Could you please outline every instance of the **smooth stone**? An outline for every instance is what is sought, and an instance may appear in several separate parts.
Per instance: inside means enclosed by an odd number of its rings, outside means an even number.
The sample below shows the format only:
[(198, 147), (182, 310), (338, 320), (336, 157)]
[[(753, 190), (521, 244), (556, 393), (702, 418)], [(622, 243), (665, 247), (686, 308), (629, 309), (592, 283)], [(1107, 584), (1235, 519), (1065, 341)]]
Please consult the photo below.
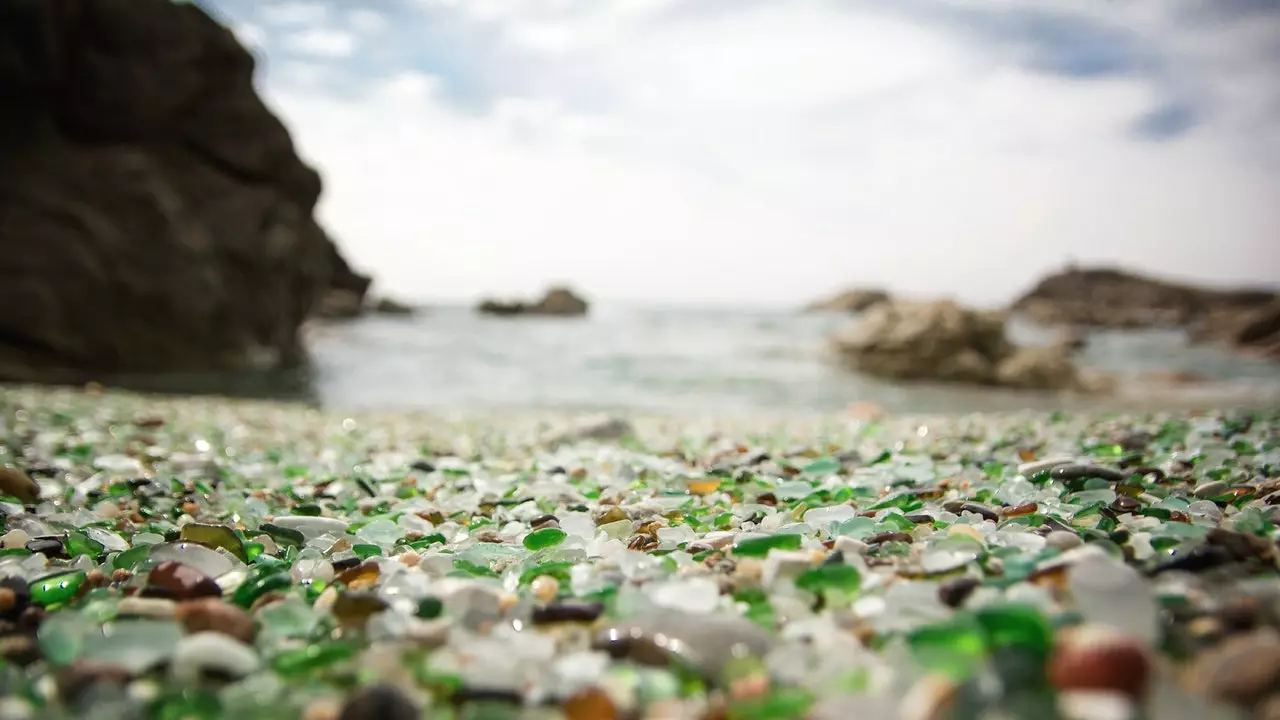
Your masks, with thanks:
[(0, 547), (6, 549), (23, 548), (31, 539), (31, 535), (20, 529), (14, 529), (0, 536)]
[(692, 614), (671, 610), (663, 610), (610, 624), (598, 631), (593, 640), (593, 647), (607, 651), (616, 658), (627, 657), (642, 664), (663, 665), (673, 656), (683, 659), (711, 679), (718, 680), (729, 662), (742, 655), (763, 656), (773, 647), (773, 635), (743, 617), (708, 614)]
[(117, 607), (117, 616), (132, 616), (156, 619), (173, 619), (178, 604), (166, 598), (151, 598), (135, 596), (130, 596), (121, 600)]
[(31, 504), (38, 501), (41, 493), (39, 484), (35, 481), (23, 470), (9, 466), (1, 466), (0, 471), (0, 494), (15, 497), (24, 503)]
[(1196, 487), (1193, 492), (1196, 497), (1203, 498), (1213, 498), (1221, 495), (1228, 489), (1228, 484), (1220, 481), (1211, 481), (1202, 484)]
[(183, 637), (178, 643), (170, 664), (170, 676), (180, 682), (195, 683), (208, 673), (228, 678), (236, 679), (249, 675), (260, 667), (260, 659), (253, 648), (220, 632), (202, 632)]
[(317, 537), (324, 534), (339, 535), (345, 534), (349, 526), (348, 522), (336, 518), (299, 515), (301, 516), (277, 516), (271, 521), (274, 525), (298, 531), (308, 538)]
[(148, 558), (157, 563), (165, 561), (175, 561), (191, 567), (209, 577), (217, 578), (235, 569), (236, 565), (231, 556), (225, 555), (205, 546), (192, 542), (179, 542), (155, 544), (148, 554)]
[(204, 597), (221, 597), (222, 589), (214, 579), (181, 562), (166, 561), (157, 565), (148, 573), (145, 590), (158, 590), (165, 597), (176, 600), (186, 600)]
[(535, 608), (532, 613), (531, 620), (535, 625), (547, 624), (561, 622), (593, 622), (603, 613), (604, 605), (598, 602), (566, 601)]
[(1264, 628), (1245, 635), (1232, 637), (1203, 653), (1197, 658), (1193, 675), (1203, 684), (1206, 694), (1222, 701), (1246, 704), (1257, 702), (1280, 685), (1280, 633), (1271, 628)]
[(378, 684), (362, 688), (348, 698), (342, 707), (337, 720), (417, 720), (420, 716), (421, 711), (416, 702), (395, 686), (387, 684)]
[(1081, 626), (1062, 632), (1047, 669), (1048, 679), (1053, 686), (1062, 692), (1087, 691), (1119, 693), (1131, 699), (1143, 696), (1152, 677), (1151, 661), (1147, 650), (1137, 639), (1101, 626)]
[(254, 619), (243, 608), (215, 599), (208, 598), (184, 602), (176, 605), (176, 619), (184, 625), (188, 633), (213, 632), (221, 632), (243, 643), (250, 644), (254, 641), (257, 630)]
[(766, 587), (770, 587), (780, 580), (794, 580), (812, 567), (814, 559), (812, 553), (806, 550), (785, 550), (771, 549), (764, 559), (762, 571), (762, 582)]
[(1133, 699), (1120, 693), (1100, 691), (1087, 690), (1061, 693), (1057, 699), (1057, 707), (1064, 720), (1132, 720), (1136, 718), (1137, 707)]
[(1127, 475), (1119, 471), (1110, 468), (1094, 465), (1075, 464), (1056, 467), (1050, 471), (1051, 478), (1057, 480), (1068, 480), (1088, 478), (1098, 478), (1113, 482), (1120, 482), (1126, 479)]
[(1083, 541), (1077, 533), (1069, 531), (1055, 530), (1047, 534), (1045, 538), (1047, 545), (1060, 551), (1066, 551), (1081, 546)]
[(1043, 472), (1060, 466), (1074, 464), (1075, 458), (1071, 456), (1062, 455), (1043, 459), (1020, 464), (1017, 467), (1017, 473), (1025, 477), (1030, 477)]

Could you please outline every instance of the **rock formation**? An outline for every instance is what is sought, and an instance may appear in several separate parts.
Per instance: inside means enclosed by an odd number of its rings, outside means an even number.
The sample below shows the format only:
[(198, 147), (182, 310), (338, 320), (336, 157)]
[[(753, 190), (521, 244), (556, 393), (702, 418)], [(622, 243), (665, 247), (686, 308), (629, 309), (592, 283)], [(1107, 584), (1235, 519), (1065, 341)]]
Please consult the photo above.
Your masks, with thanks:
[(1038, 324), (1117, 328), (1184, 327), (1212, 313), (1242, 314), (1265, 305), (1278, 297), (1275, 291), (1260, 289), (1222, 290), (1175, 283), (1113, 269), (1071, 269), (1043, 278), (1029, 291), (1014, 302), (1011, 308)]
[(818, 311), (854, 313), (861, 312), (874, 305), (890, 300), (889, 294), (881, 290), (875, 289), (850, 289), (811, 303), (805, 307), (805, 311)]
[(1017, 348), (1008, 341), (1005, 332), (1006, 313), (1001, 312), (972, 310), (949, 300), (931, 301), (894, 300), (872, 306), (857, 323), (833, 338), (834, 345), (841, 358), (854, 369), (874, 376), (896, 380), (949, 382), (1031, 389), (1060, 390), (1081, 389), (1081, 382), (1066, 345), (1061, 343), (1045, 347)]
[(483, 300), (476, 308), (479, 313), (500, 316), (536, 315), (569, 317), (585, 315), (588, 311), (588, 303), (570, 289), (563, 287), (552, 287), (538, 300), (532, 303), (521, 301), (507, 302), (490, 299)]
[(363, 296), (370, 280), (352, 270), (311, 214), (322, 187), (319, 176), (298, 158), (286, 129), (256, 95), (253, 85), (254, 59), (225, 28), (194, 4), (155, 0), (4, 0), (0, 7), (0, 246), (5, 282), (0, 290), (0, 380), (77, 382), (124, 373), (195, 372), (290, 366), (305, 358), (297, 329), (330, 288)]

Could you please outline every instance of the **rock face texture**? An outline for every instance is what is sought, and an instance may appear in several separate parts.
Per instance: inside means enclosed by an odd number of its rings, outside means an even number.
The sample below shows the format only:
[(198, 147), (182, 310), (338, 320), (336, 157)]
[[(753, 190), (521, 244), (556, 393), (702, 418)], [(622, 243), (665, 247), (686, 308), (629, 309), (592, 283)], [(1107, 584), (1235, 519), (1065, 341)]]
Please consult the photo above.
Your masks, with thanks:
[(1017, 348), (1008, 341), (1005, 334), (1006, 315), (1002, 312), (972, 310), (949, 300), (931, 301), (894, 300), (872, 306), (855, 325), (832, 338), (835, 348), (843, 360), (856, 370), (875, 376), (894, 380), (946, 382), (1047, 390), (1074, 390), (1082, 387), (1077, 370), (1070, 358), (1068, 345), (1060, 343), (1052, 346)]
[(1280, 299), (1263, 306), (1248, 311), (1230, 310), (1219, 310), (1207, 314), (1188, 330), (1192, 341), (1223, 343), (1245, 354), (1272, 360), (1280, 361)]
[(322, 187), (319, 176), (297, 157), (285, 126), (265, 107), (253, 88), (254, 60), (229, 31), (195, 5), (164, 0), (5, 0), (0, 6), (0, 268), (6, 279), (0, 287), (0, 380), (75, 382), (130, 373), (192, 372), (288, 366), (304, 359), (298, 328), (330, 288), (363, 294), (370, 280), (352, 270), (311, 214)]
[(1278, 296), (1274, 291), (1259, 289), (1220, 290), (1173, 283), (1114, 269), (1084, 269), (1072, 268), (1045, 278), (1013, 303), (1012, 309), (1038, 324), (1115, 328), (1184, 327), (1212, 314), (1240, 315), (1248, 313), (1275, 300)]
[(816, 311), (856, 313), (861, 312), (875, 305), (890, 300), (889, 294), (884, 291), (876, 289), (851, 289), (811, 303), (805, 307), (806, 311)]
[(476, 308), (478, 313), (499, 316), (538, 315), (568, 317), (585, 315), (589, 308), (587, 301), (566, 287), (552, 287), (536, 302), (529, 303), (521, 301), (506, 302), (489, 299), (481, 302)]

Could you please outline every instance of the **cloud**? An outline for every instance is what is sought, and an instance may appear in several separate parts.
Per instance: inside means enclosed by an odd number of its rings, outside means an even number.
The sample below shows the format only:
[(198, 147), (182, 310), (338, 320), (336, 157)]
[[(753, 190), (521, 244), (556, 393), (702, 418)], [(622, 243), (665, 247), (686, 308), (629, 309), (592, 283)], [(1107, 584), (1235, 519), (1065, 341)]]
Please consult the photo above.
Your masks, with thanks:
[[(1280, 14), (1241, 0), (1222, 5), (1188, 0), (1116, 0), (1103, 4), (1051, 0), (776, 0), (409, 0), (377, 3), (342, 4), (353, 33), (378, 37), (349, 47), (350, 58), (337, 65), (297, 46), (297, 30), (328, 29), (336, 14), (319, 15), (275, 39), (266, 90), (327, 182), (320, 213), (357, 263), (372, 270), (387, 290), (420, 298), (535, 292), (550, 281), (571, 281), (594, 296), (793, 303), (844, 285), (883, 284), (905, 293), (956, 295), (978, 302), (999, 302), (1071, 257), (1218, 281), (1271, 280), (1280, 264), (1280, 210), (1271, 196), (1280, 172), (1280, 90), (1271, 78), (1280, 52)], [(269, 26), (269, 6), (226, 0), (235, 20)], [(356, 19), (358, 9), (387, 19), (383, 29)]]
[(298, 31), (288, 36), (283, 43), (285, 49), (301, 54), (325, 57), (342, 58), (351, 56), (356, 50), (356, 41), (352, 34), (345, 31), (328, 28), (317, 27)]

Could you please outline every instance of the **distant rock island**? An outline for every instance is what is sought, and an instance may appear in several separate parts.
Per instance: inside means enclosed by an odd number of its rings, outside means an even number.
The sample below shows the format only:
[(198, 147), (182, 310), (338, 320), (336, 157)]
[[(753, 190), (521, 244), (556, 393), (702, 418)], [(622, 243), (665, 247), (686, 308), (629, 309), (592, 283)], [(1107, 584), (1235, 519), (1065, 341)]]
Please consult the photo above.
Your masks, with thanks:
[(503, 301), (492, 299), (485, 299), (476, 306), (476, 311), (482, 314), (506, 317), (517, 316), (550, 316), (571, 317), (587, 315), (589, 307), (587, 301), (567, 287), (556, 286), (548, 289), (541, 298), (533, 302), (521, 301)]
[(1012, 304), (1012, 309), (1033, 322), (1043, 325), (1117, 329), (1178, 328), (1187, 330), (1189, 338), (1196, 342), (1221, 342), (1249, 354), (1280, 360), (1280, 294), (1275, 289), (1257, 288), (1220, 289), (1172, 282), (1114, 268), (1073, 268), (1045, 277)]
[(157, 0), (5, 0), (0, 6), (0, 116), (0, 246), (5, 278), (0, 294), (0, 370), (1, 380), (79, 382), (124, 373), (198, 372), (290, 367), (306, 358), (298, 328), (330, 293), (343, 293), (362, 302), (371, 279), (353, 270), (312, 214), (322, 186), (318, 174), (299, 159), (285, 126), (267, 109), (253, 88), (255, 60), (228, 30), (194, 4)]

